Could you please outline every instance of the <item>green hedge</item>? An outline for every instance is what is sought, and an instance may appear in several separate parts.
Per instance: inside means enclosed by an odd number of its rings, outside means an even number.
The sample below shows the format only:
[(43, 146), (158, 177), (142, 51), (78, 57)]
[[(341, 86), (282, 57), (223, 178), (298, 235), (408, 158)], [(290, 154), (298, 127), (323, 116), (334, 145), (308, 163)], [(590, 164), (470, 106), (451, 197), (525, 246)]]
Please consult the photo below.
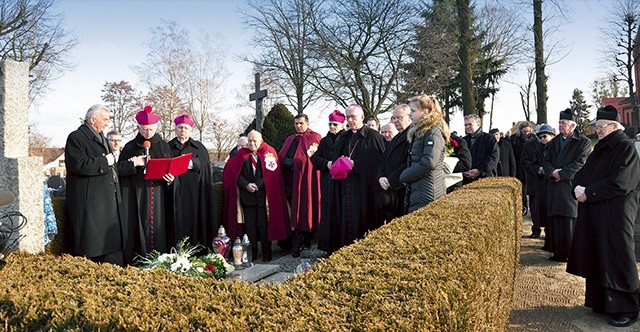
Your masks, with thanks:
[(0, 323), (10, 330), (169, 330), (307, 331), (388, 330), (464, 331), (504, 331), (507, 327), (517, 266), (522, 219), (519, 181), (512, 178), (483, 180), (456, 191), (412, 214), (398, 219), (369, 234), (366, 238), (340, 250), (327, 259), (320, 260), (311, 270), (277, 285), (268, 284), (254, 285), (224, 280), (189, 278), (159, 270), (151, 271), (96, 264), (85, 259), (70, 256), (12, 254), (7, 264), (0, 272)]

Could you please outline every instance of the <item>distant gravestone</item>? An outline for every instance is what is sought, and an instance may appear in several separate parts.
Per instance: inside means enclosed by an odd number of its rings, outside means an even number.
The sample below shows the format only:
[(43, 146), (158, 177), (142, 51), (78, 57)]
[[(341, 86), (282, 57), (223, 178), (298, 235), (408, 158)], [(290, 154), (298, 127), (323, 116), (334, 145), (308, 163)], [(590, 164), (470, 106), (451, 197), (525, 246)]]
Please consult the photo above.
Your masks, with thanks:
[(267, 97), (267, 89), (260, 90), (260, 73), (255, 73), (255, 92), (250, 94), (249, 96), (250, 101), (256, 101), (256, 123), (255, 127), (256, 131), (261, 132), (262, 130), (262, 126), (264, 119), (264, 113), (262, 109), (262, 103), (263, 99)]
[(26, 227), (22, 228), (18, 236), (22, 237), (17, 249), (32, 253), (42, 252), (44, 248), (43, 175), (42, 168), (43, 162), (42, 157), (28, 157), (28, 128), (29, 121), (28, 116), (29, 67), (27, 63), (5, 61), (0, 63), (0, 192), (11, 191), (16, 197), (13, 202), (0, 208), (0, 216), (9, 211), (20, 211), (28, 220)]

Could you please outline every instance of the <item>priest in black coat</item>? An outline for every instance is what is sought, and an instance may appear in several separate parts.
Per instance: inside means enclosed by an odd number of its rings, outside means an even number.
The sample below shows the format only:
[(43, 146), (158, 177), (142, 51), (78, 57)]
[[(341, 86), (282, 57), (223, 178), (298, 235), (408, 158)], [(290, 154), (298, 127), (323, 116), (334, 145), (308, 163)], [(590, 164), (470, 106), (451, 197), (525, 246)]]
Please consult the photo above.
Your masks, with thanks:
[(331, 203), (333, 195), (333, 181), (329, 172), (329, 168), (332, 161), (332, 151), (337, 137), (344, 132), (343, 128), (345, 119), (345, 115), (338, 110), (334, 110), (329, 116), (329, 132), (321, 139), (317, 150), (311, 157), (311, 161), (315, 169), (320, 170), (321, 208), (321, 217), (317, 233), (318, 249), (331, 253), (339, 248), (337, 236), (339, 231), (338, 218), (335, 210), (331, 209)]
[(349, 129), (336, 139), (335, 148), (334, 162), (342, 155), (352, 160), (354, 166), (348, 173), (346, 179), (334, 181), (335, 191), (332, 208), (339, 213), (338, 220), (340, 224), (338, 243), (340, 247), (351, 244), (354, 240), (363, 238), (365, 233), (374, 225), (378, 224), (377, 219), (381, 217), (376, 210), (377, 174), (375, 166), (380, 163), (384, 149), (384, 139), (378, 132), (364, 125), (364, 112), (360, 106), (355, 104), (348, 107), (345, 112)]
[[(67, 184), (66, 209), (68, 213), (68, 224), (73, 245), (72, 251), (74, 255), (84, 256), (96, 262), (107, 262), (120, 265), (124, 264), (123, 255), (125, 218), (121, 204), (121, 196), (115, 164), (115, 156), (103, 134), (104, 130), (108, 124), (110, 117), (108, 108), (102, 105), (94, 105), (87, 111), (84, 123), (75, 131), (69, 134), (65, 147), (65, 155), (67, 174)], [(142, 164), (142, 160), (138, 158), (137, 162)]]
[(400, 181), (400, 175), (407, 165), (410, 144), (407, 137), (408, 130), (412, 123), (410, 116), (411, 110), (408, 104), (401, 104), (396, 106), (392, 113), (391, 121), (399, 133), (394, 137), (386, 148), (381, 162), (378, 166), (377, 174), (379, 189), (377, 196), (377, 202), (386, 223), (397, 217), (404, 215), (405, 210), (404, 201), (405, 203), (406, 185)]
[(127, 214), (128, 227), (126, 233), (126, 242), (125, 259), (126, 263), (132, 263), (137, 255), (144, 256), (155, 250), (166, 254), (175, 243), (169, 243), (169, 231), (173, 229), (172, 216), (172, 206), (170, 186), (174, 179), (173, 174), (165, 174), (162, 179), (154, 180), (145, 180), (145, 168), (132, 163), (129, 159), (146, 155), (145, 142), (150, 142), (149, 153), (149, 158), (171, 158), (171, 150), (169, 146), (156, 131), (160, 117), (152, 112), (151, 106), (145, 106), (144, 110), (137, 113), (138, 133), (136, 137), (125, 145), (119, 159), (118, 166), (124, 206)]
[(199, 243), (205, 247), (209, 247), (218, 229), (213, 191), (212, 170), (210, 158), (206, 147), (200, 142), (191, 138), (192, 129), (195, 123), (187, 114), (182, 114), (174, 119), (176, 137), (168, 143), (173, 157), (192, 153), (187, 172), (178, 176), (173, 184), (173, 201), (174, 223), (173, 235), (169, 235), (172, 244), (188, 236), (191, 244)]
[(595, 127), (599, 140), (581, 170), (577, 172), (573, 182), (573, 193), (578, 201), (578, 216), (567, 266), (567, 272), (586, 278), (585, 305), (597, 312), (604, 313), (610, 316), (609, 323), (617, 327), (627, 326), (637, 321), (640, 308), (640, 284), (635, 257), (634, 227), (640, 194), (640, 160), (632, 142), (624, 133), (617, 110), (611, 105), (598, 109)]

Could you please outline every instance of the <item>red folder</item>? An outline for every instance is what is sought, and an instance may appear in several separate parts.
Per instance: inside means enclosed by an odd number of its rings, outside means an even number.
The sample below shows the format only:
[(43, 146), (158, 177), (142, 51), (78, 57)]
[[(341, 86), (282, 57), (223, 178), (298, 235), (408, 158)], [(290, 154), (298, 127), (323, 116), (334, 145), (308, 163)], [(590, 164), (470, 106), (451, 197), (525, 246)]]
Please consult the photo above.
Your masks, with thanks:
[(175, 177), (182, 174), (186, 172), (188, 168), (189, 162), (191, 159), (192, 153), (188, 153), (174, 158), (151, 158), (147, 164), (146, 169), (145, 180), (151, 180), (162, 179), (165, 174), (170, 173)]

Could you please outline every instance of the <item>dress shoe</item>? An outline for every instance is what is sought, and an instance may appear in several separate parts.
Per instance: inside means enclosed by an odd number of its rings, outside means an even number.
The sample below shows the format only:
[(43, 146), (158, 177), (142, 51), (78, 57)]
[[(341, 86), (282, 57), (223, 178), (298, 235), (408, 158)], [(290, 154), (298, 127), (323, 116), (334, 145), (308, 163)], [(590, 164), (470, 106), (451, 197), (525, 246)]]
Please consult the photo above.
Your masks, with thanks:
[(533, 239), (541, 237), (540, 236), (540, 234), (532, 234), (528, 237), (530, 238), (534, 238)]
[(619, 316), (615, 315), (616, 316), (611, 316), (608, 321), (609, 324), (616, 327), (625, 327), (630, 325), (638, 321), (638, 315), (637, 313), (634, 315), (629, 315), (631, 316), (623, 315)]
[(294, 250), (292, 253), (292, 257), (296, 258), (300, 257), (300, 250)]

